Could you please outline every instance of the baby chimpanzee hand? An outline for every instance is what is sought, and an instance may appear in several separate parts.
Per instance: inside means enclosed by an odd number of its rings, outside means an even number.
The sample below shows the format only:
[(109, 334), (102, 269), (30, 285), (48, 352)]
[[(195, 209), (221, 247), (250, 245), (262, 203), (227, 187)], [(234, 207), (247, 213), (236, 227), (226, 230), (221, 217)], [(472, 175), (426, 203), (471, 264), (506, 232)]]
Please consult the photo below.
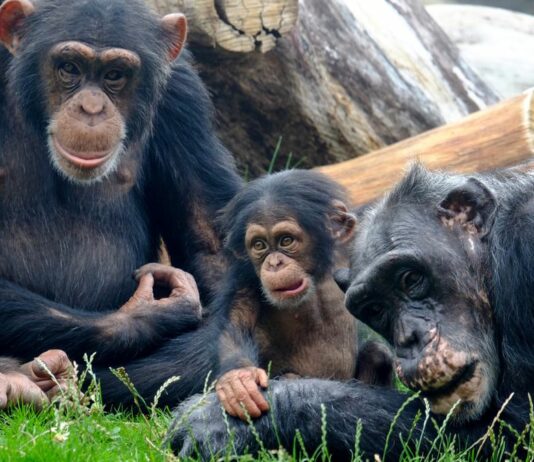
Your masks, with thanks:
[(228, 414), (246, 421), (247, 419), (247, 414), (252, 418), (258, 418), (265, 412), (269, 410), (269, 406), (258, 386), (265, 388), (268, 386), (268, 377), (266, 371), (262, 369), (254, 367), (249, 367), (245, 368), (235, 369), (224, 374), (218, 381), (216, 385), (216, 389), (217, 395), (222, 405)]

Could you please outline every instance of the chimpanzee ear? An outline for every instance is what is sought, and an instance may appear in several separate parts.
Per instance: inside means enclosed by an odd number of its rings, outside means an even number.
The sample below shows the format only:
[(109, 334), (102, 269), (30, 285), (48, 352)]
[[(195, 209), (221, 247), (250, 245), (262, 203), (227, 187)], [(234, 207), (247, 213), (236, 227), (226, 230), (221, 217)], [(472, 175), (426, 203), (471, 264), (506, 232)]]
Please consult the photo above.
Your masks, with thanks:
[(8, 0), (4, 2), (0, 8), (0, 42), (14, 55), (15, 55), (21, 39), (20, 32), (20, 28), (22, 23), (25, 18), (32, 14), (35, 8), (30, 0)]
[(346, 204), (339, 200), (334, 200), (332, 203), (332, 212), (330, 216), (330, 227), (333, 238), (340, 243), (346, 243), (353, 237), (356, 225), (356, 217), (348, 211)]
[(438, 207), (438, 213), (443, 223), (447, 226), (451, 228), (455, 225), (460, 225), (464, 230), (470, 234), (475, 234), (482, 239), (491, 229), (496, 207), (496, 201), (491, 191), (481, 182), (474, 178), (469, 178), (465, 184), (456, 188), (449, 192), (447, 196)]
[(188, 28), (186, 17), (182, 14), (177, 13), (164, 16), (161, 21), (164, 29), (169, 35), (170, 39), (168, 55), (167, 57), (170, 62), (174, 61), (180, 54), (186, 41)]
[(336, 270), (334, 273), (334, 279), (337, 284), (342, 291), (345, 292), (347, 291), (350, 285), (350, 270), (347, 268), (343, 268)]

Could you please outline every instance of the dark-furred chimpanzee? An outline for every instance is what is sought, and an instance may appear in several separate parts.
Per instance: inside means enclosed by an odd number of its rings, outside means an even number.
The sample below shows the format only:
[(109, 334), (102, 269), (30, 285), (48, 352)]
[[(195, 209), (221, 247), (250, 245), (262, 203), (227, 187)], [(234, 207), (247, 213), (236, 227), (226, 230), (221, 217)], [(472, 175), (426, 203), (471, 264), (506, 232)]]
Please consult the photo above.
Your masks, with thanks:
[[(501, 409), (500, 419), (510, 427), (502, 427), (510, 451), (516, 440), (509, 428), (521, 432), (529, 422), (529, 395), (534, 392), (534, 232), (534, 175), (511, 171), (470, 177), (443, 173), (431, 173), (417, 165), (392, 192), (367, 211), (359, 223), (354, 245), (350, 273), (335, 275), (346, 290), (346, 304), (352, 313), (386, 337), (395, 348), (398, 374), (406, 384), (428, 399), (438, 421), (453, 410), (447, 429), (458, 437), (457, 445), (464, 445), (479, 440)], [(233, 447), (242, 452), (246, 446), (256, 447), (256, 436), (267, 449), (284, 445), (290, 450), (297, 430), (310, 453), (321, 444), (324, 433), (321, 429), (323, 408), (327, 418), (327, 442), (334, 460), (350, 460), (358, 420), (364, 425), (359, 447), (369, 457), (382, 452), (391, 424), (407, 395), (393, 390), (314, 379), (272, 382), (269, 389), (275, 417), (265, 416), (255, 421), (254, 436), (249, 426), (235, 419), (230, 420)], [(174, 446), (187, 454), (197, 447), (204, 454), (225, 448), (229, 432), (213, 394), (207, 404), (194, 409), (187, 422), (175, 436)], [(412, 429), (415, 413), (424, 411), (423, 402), (416, 400), (409, 403), (398, 419), (388, 447), (390, 458), (397, 460), (405, 445), (400, 441), (412, 432), (413, 441), (419, 441), (424, 418)], [(422, 449), (433, 437), (434, 425), (429, 423), (425, 428), (427, 438), (422, 439)], [(189, 412), (190, 403), (180, 409), (184, 416)]]
[(220, 299), (215, 302), (227, 313), (229, 321), (222, 336), (220, 347), (220, 375), (216, 387), (218, 397), (228, 413), (246, 420), (247, 416), (258, 417), (268, 409), (268, 404), (258, 389), (267, 387), (269, 365), (271, 376), (284, 378), (313, 377), (348, 380), (354, 377), (380, 385), (391, 385), (393, 374), (391, 354), (386, 346), (377, 342), (368, 342), (358, 356), (357, 321), (344, 306), (344, 296), (333, 278), (336, 251), (348, 251), (347, 244), (354, 235), (355, 219), (346, 207), (347, 200), (341, 187), (320, 173), (301, 170), (292, 170), (264, 177), (250, 183), (224, 208), (221, 219), (230, 261), (230, 267)]
[[(0, 9), (0, 57), (0, 324), (0, 354), (28, 361), (47, 349), (60, 348), (79, 361), (84, 353), (98, 352), (94, 359), (107, 402), (130, 403), (131, 393), (109, 373), (108, 366), (123, 365), (141, 393), (148, 398), (174, 373), (183, 377), (162, 401), (172, 403), (203, 386), (204, 376), (212, 369), (217, 353), (209, 328), (198, 331), (200, 306), (194, 281), (182, 271), (173, 269), (173, 277), (153, 271), (144, 273), (137, 288), (132, 272), (146, 263), (157, 261), (161, 237), (167, 246), (173, 265), (194, 274), (206, 303), (223, 267), (219, 233), (210, 218), (234, 196), (241, 184), (232, 159), (214, 134), (209, 96), (185, 56), (177, 59), (186, 37), (186, 20), (178, 13), (161, 18), (149, 11), (142, 0), (5, 0)], [(153, 284), (169, 285), (170, 297), (154, 298)]]

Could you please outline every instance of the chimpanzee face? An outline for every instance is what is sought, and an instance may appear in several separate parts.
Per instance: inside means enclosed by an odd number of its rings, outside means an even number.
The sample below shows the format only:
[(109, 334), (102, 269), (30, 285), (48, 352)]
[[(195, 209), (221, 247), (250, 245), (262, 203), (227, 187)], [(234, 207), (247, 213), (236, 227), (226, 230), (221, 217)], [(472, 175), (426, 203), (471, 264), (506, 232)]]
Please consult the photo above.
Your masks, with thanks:
[(423, 200), (398, 201), (391, 205), (387, 200), (369, 213), (356, 239), (349, 280), (343, 282), (343, 275), (338, 275), (340, 285), (346, 289), (346, 306), (353, 314), (381, 334), (394, 346), (397, 358), (396, 371), (402, 382), (412, 389), (421, 391), (429, 400), (433, 411), (440, 414), (447, 414), (459, 400), (454, 412), (457, 419), (474, 419), (483, 412), (492, 396), (499, 368), (492, 312), (485, 290), (484, 277), (485, 237), (489, 229), (494, 203), (490, 192), (476, 180), (469, 180), (466, 184), (453, 189), (441, 201), (430, 205)]
[(90, 180), (102, 177), (113, 171), (123, 151), (126, 134), (126, 122), (130, 108), (130, 102), (137, 86), (141, 61), (137, 54), (127, 50), (111, 48), (100, 50), (79, 42), (64, 42), (56, 45), (50, 52), (43, 69), (47, 84), (45, 90), (51, 116), (48, 128), (48, 142), (52, 163), (62, 172), (69, 177), (79, 180)]
[(14, 55), (8, 72), (10, 90), (17, 96), (19, 107), (29, 123), (33, 123), (46, 136), (51, 162), (58, 171), (70, 180), (80, 183), (89, 183), (103, 178), (113, 171), (120, 161), (123, 153), (135, 145), (144, 143), (147, 139), (163, 85), (169, 74), (170, 64), (180, 53), (185, 40), (187, 28), (185, 17), (177, 13), (158, 18), (151, 13), (137, 0), (140, 8), (131, 8), (127, 1), (82, 0), (75, 2), (64, 0), (34, 3), (30, 0), (6, 0), (0, 8), (0, 42)]
[[(317, 263), (317, 246), (326, 244), (317, 242), (318, 236), (311, 235), (298, 221), (295, 213), (282, 217), (271, 211), (264, 213), (257, 213), (253, 221), (248, 223), (245, 235), (245, 246), (248, 256), (261, 282), (263, 293), (270, 303), (279, 308), (296, 308), (305, 302), (315, 293), (318, 280), (316, 273)], [(328, 237), (330, 247), (336, 242), (345, 242), (353, 236), (355, 221), (354, 216), (348, 212), (346, 205), (340, 201), (334, 200), (321, 219), (328, 223), (325, 228), (330, 230)]]
[(249, 224), (246, 231), (245, 244), (248, 255), (261, 281), (264, 294), (271, 303), (281, 308), (297, 306), (306, 300), (315, 290), (314, 280), (311, 276), (313, 268), (313, 248), (311, 239), (294, 219), (289, 218), (268, 223), (264, 221)]

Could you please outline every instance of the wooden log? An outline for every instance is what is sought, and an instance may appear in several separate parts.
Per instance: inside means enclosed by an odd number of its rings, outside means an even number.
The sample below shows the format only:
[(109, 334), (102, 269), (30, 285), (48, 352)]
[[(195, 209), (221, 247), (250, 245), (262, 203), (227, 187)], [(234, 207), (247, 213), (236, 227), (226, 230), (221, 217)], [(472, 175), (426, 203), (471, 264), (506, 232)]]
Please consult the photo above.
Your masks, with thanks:
[(482, 111), (473, 114), (460, 121), (438, 128), (383, 149), (352, 160), (333, 165), (322, 167), (318, 169), (347, 188), (354, 206), (366, 204), (379, 197), (400, 180), (411, 162), (418, 160), (431, 169), (442, 169), (465, 173), (485, 171), (512, 166), (532, 161), (534, 153), (534, 89)]
[(288, 33), (296, 24), (298, 13), (298, 0), (146, 0), (154, 9), (161, 14), (178, 11), (184, 12), (189, 19), (190, 27), (191, 41), (198, 45), (210, 47), (219, 47), (227, 51), (245, 53), (257, 50), (264, 53), (272, 49), (276, 44), (277, 39)]
[[(211, 91), (217, 109), (219, 136), (235, 155), (242, 169), (248, 171), (250, 177), (265, 172), (281, 137), (281, 149), (275, 169), (284, 168), (290, 157), (305, 168), (352, 158), (455, 120), (497, 101), (495, 94), (462, 60), (456, 48), (432, 19), (418, 0), (300, 0), (297, 25), (289, 32), (291, 22), (296, 14), (297, 0), (145, 0), (158, 8), (161, 14), (180, 8), (190, 16), (192, 34), (188, 45), (193, 50), (201, 75)], [(282, 17), (281, 23), (288, 26), (272, 34), (277, 46), (267, 53), (261, 46), (226, 46), (219, 29), (220, 23), (231, 22), (239, 30), (255, 31), (259, 5), (265, 9), (276, 6), (272, 18)], [(270, 23), (277, 24), (281, 19), (272, 19)]]
[(511, 11), (503, 9), (469, 5), (433, 5), (426, 8), (430, 14), (444, 30), (452, 41), (456, 44), (465, 60), (502, 96), (506, 98), (514, 96), (529, 88), (534, 86), (534, 51), (534, 16)]

